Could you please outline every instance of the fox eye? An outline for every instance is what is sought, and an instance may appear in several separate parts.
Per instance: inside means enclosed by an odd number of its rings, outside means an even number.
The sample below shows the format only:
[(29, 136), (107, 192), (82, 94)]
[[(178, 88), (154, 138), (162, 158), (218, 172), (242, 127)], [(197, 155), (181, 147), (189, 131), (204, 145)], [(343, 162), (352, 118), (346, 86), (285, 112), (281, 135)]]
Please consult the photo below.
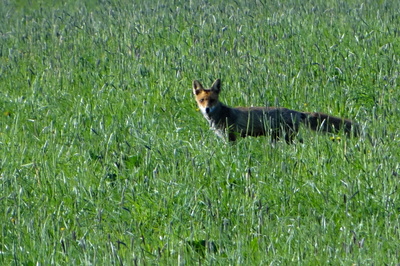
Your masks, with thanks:
[(204, 102), (204, 99), (205, 98), (199, 100), (200, 103)]

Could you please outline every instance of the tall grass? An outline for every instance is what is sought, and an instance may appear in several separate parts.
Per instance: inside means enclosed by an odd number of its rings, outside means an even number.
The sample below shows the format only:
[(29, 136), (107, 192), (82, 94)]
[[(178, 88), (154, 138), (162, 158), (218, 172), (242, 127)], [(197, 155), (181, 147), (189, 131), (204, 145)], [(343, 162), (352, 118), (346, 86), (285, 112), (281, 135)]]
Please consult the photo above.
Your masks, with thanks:
[[(0, 261), (4, 265), (65, 264), (294, 264), (397, 264), (399, 256), (399, 201), (400, 143), (398, 126), (399, 112), (399, 48), (400, 4), (396, 1), (262, 1), (182, 1), (150, 2), (122, 1), (34, 1), (4, 1), (0, 3), (0, 222), (1, 226)], [(267, 138), (246, 138), (231, 146), (217, 138), (197, 111), (191, 92), (191, 81), (196, 78), (208, 85), (216, 78), (223, 79), (222, 100), (228, 105), (279, 105), (303, 111), (320, 111), (356, 120), (362, 126), (362, 137), (354, 139), (300, 131), (305, 143), (271, 145)]]

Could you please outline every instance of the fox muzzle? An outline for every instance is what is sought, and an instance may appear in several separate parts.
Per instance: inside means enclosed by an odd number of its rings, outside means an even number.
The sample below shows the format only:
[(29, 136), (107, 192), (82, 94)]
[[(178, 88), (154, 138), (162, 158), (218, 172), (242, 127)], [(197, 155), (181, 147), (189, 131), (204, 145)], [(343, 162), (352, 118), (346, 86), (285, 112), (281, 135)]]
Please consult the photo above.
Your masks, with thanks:
[(208, 107), (207, 106), (204, 110), (205, 114), (212, 114), (217, 108), (217, 104), (216, 106)]

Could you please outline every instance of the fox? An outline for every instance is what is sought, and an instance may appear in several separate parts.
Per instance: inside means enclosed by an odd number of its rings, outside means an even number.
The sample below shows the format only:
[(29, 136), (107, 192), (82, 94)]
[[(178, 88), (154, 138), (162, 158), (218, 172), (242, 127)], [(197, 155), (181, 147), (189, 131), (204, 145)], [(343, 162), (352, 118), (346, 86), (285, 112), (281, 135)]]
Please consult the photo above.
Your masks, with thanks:
[(220, 137), (231, 142), (235, 142), (238, 137), (243, 137), (251, 136), (256, 137), (270, 135), (272, 143), (284, 138), (288, 144), (294, 143), (295, 138), (298, 134), (300, 123), (313, 130), (328, 133), (338, 133), (342, 131), (349, 136), (359, 136), (359, 128), (358, 124), (349, 119), (341, 118), (318, 112), (303, 112), (281, 107), (230, 107), (224, 104), (218, 99), (221, 91), (221, 79), (216, 79), (210, 88), (204, 88), (202, 84), (197, 80), (193, 80), (193, 93), (199, 109), (205, 118), (209, 123), (210, 128)]

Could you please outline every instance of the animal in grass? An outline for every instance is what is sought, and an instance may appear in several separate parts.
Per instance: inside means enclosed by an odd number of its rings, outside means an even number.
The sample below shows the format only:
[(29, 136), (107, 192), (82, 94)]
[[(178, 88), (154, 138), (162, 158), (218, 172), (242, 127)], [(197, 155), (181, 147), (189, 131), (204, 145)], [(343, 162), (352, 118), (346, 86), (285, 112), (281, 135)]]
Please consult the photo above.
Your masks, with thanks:
[(349, 135), (357, 136), (359, 133), (358, 125), (350, 120), (321, 113), (302, 112), (279, 107), (239, 107), (233, 108), (224, 104), (218, 99), (221, 91), (221, 80), (217, 78), (210, 88), (204, 88), (202, 84), (196, 80), (193, 81), (193, 94), (200, 110), (218, 136), (224, 138), (228, 137), (229, 141), (234, 141), (239, 137), (270, 135), (273, 142), (278, 140), (284, 136), (287, 143), (292, 143), (299, 130), (300, 123), (304, 123), (308, 127), (316, 131), (336, 133), (342, 131)]

